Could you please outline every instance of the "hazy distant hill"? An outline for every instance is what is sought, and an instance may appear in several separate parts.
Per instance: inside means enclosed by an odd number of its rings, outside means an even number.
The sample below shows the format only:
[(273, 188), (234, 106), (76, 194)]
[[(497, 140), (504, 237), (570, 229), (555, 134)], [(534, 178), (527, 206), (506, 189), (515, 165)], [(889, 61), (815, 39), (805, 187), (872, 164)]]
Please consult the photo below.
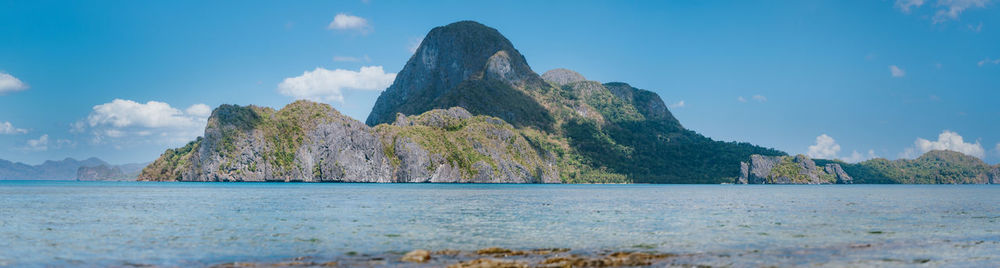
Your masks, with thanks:
[(60, 161), (54, 161), (50, 160), (38, 165), (29, 165), (22, 163), (16, 163), (5, 160), (0, 160), (0, 179), (7, 180), (75, 180), (78, 168), (85, 166), (90, 166), (107, 165), (107, 163), (97, 158), (92, 157), (81, 161), (71, 158), (67, 158)]
[(137, 164), (112, 165), (98, 158), (92, 157), (84, 160), (77, 160), (72, 158), (68, 158), (58, 161), (54, 161), (50, 160), (38, 165), (30, 165), (17, 162), (18, 163), (0, 159), (0, 180), (135, 180), (141, 170), (146, 164)]
[(85, 181), (128, 181), (137, 179), (141, 171), (148, 163), (132, 163), (134, 164), (113, 165), (103, 164), (95, 166), (82, 166), (78, 168), (76, 175), (76, 180)]

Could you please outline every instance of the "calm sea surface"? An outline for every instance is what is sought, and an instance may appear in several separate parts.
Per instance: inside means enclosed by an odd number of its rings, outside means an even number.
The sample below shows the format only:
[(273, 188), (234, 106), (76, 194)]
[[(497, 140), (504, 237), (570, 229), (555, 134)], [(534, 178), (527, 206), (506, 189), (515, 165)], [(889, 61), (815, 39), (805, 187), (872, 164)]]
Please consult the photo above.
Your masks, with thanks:
[(781, 266), (823, 264), (834, 266), (904, 265), (999, 266), (1000, 258), (1000, 187), (985, 185), (968, 186), (850, 185), (803, 186), (671, 185), (494, 185), (472, 184), (312, 184), (290, 183), (181, 183), (0, 181), (0, 266), (96, 266), (146, 264), (173, 266), (198, 266), (237, 261), (272, 262), (302, 256), (334, 260), (343, 256), (400, 254), (413, 249), (442, 250), (446, 249), (471, 250), (488, 247), (523, 248), (570, 248), (577, 252), (611, 250), (652, 251), (680, 254), (676, 263), (746, 266), (772, 264)]

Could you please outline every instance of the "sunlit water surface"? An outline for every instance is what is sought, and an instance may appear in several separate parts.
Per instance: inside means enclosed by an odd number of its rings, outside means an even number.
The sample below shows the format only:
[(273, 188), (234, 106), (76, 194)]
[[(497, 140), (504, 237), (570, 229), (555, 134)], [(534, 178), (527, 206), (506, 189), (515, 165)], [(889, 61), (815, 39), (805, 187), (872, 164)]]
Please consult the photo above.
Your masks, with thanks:
[(609, 250), (648, 251), (681, 254), (674, 263), (747, 266), (767, 265), (907, 265), (1000, 266), (1000, 187), (986, 185), (966, 186), (849, 185), (805, 186), (668, 185), (541, 185), (231, 183), (29, 182), (0, 181), (0, 266), (91, 266), (149, 264), (172, 266), (198, 266), (237, 261), (272, 262), (302, 256), (331, 260), (347, 255), (399, 254), (414, 249), (442, 250), (446, 249), (473, 250), (486, 247), (525, 248), (571, 248), (580, 252)]

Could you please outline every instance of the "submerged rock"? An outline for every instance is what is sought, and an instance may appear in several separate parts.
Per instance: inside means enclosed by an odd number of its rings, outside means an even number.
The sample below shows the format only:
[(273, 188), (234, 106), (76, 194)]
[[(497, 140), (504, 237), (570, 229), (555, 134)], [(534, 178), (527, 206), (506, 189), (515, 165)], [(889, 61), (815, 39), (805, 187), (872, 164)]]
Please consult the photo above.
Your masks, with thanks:
[(425, 250), (414, 250), (407, 253), (401, 258), (401, 261), (408, 262), (415, 262), (420, 263), (425, 262), (431, 259), (430, 251)]

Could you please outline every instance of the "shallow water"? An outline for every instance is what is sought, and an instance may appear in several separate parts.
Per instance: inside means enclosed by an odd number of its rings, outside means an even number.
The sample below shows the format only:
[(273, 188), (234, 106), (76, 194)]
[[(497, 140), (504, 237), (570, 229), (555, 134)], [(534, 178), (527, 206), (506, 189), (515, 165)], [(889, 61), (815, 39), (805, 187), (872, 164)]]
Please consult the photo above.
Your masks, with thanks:
[(274, 262), (302, 256), (336, 261), (347, 256), (395, 256), (413, 249), (446, 250), (472, 250), (488, 247), (522, 249), (545, 248), (570, 248), (577, 252), (620, 251), (647, 251), (680, 254), (672, 263), (745, 266), (770, 265), (899, 265), (1000, 266), (1000, 187), (989, 185), (834, 185), (812, 186), (775, 185), (761, 186), (731, 185), (562, 185), (199, 183), (0, 181), (0, 266), (94, 266), (140, 264), (175, 266), (198, 266), (237, 261)]

